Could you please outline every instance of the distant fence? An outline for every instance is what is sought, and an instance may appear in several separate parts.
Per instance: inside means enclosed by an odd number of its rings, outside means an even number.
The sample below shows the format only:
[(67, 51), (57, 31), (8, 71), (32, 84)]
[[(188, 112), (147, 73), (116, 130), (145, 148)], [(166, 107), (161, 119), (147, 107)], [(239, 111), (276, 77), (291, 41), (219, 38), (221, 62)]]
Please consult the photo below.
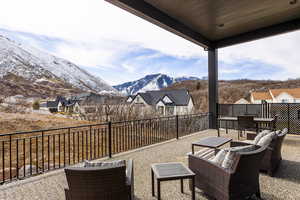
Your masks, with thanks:
[(116, 122), (111, 122), (99, 124), (62, 128), (13, 133), (0, 135), (0, 183), (31, 176), (81, 162), (85, 160), (91, 160), (106, 157), (110, 157), (114, 154), (169, 140), (187, 135), (203, 130), (208, 129), (208, 113), (201, 114), (185, 115), (157, 118)]
[[(288, 128), (290, 134), (295, 134), (300, 135), (300, 103), (264, 103), (262, 104), (219, 104), (218, 109), (218, 116), (233, 116), (235, 117), (239, 115), (253, 115), (259, 117), (264, 117), (268, 118), (277, 116), (276, 127), (279, 129)], [(237, 128), (237, 122), (227, 122), (227, 128)], [(225, 128), (226, 126), (225, 122), (221, 122), (219, 127)]]

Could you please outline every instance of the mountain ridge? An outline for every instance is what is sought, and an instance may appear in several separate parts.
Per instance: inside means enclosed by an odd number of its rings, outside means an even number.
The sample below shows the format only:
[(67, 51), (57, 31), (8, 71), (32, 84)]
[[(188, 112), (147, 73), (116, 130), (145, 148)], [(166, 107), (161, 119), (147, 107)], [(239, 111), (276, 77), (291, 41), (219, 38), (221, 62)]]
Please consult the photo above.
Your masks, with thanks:
[(15, 75), (15, 76), (24, 78), (34, 84), (36, 84), (39, 79), (60, 82), (62, 87), (67, 84), (69, 90), (72, 85), (76, 91), (89, 91), (99, 93), (117, 93), (117, 91), (100, 78), (92, 75), (72, 62), (49, 54), (33, 47), (20, 44), (12, 40), (5, 36), (0, 35), (0, 78), (7, 82), (11, 74)]
[(128, 95), (133, 95), (139, 92), (144, 92), (150, 90), (159, 90), (167, 87), (175, 83), (184, 81), (189, 80), (200, 80), (200, 78), (191, 76), (187, 76), (177, 77), (176, 78), (169, 76), (165, 74), (157, 73), (159, 74), (152, 74), (144, 76), (144, 77), (134, 81), (126, 82), (125, 83), (113, 86), (116, 89), (123, 94)]

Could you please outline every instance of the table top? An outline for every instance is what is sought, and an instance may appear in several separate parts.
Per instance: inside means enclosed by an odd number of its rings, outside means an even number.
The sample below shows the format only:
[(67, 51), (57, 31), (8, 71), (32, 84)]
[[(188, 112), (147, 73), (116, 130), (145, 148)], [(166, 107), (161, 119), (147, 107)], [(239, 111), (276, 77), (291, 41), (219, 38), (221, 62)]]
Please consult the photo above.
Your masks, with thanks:
[[(276, 119), (272, 118), (259, 118), (255, 117), (254, 120), (256, 122), (272, 122)], [(223, 121), (221, 120), (226, 121), (237, 121), (237, 117), (219, 117), (218, 120)]]
[(158, 179), (167, 179), (169, 180), (182, 178), (186, 178), (191, 177), (196, 175), (187, 167), (181, 163), (177, 162), (173, 162), (175, 163), (162, 163), (152, 164), (151, 167), (153, 171), (157, 178)]
[(200, 146), (205, 147), (213, 148), (217, 148), (227, 143), (232, 141), (232, 139), (231, 138), (219, 137), (208, 137), (204, 138), (197, 142), (193, 142), (192, 145)]

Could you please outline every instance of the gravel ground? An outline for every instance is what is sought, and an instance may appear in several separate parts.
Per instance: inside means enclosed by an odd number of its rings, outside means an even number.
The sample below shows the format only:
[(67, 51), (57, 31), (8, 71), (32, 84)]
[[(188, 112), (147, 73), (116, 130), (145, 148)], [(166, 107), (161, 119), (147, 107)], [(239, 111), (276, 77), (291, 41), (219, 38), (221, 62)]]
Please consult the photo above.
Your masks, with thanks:
[[(176, 140), (134, 151), (116, 156), (113, 159), (134, 159), (135, 189), (136, 200), (149, 200), (156, 199), (151, 196), (151, 190), (150, 167), (152, 163), (169, 162), (182, 162), (187, 164), (187, 158), (186, 154), (191, 151), (191, 142), (195, 141), (202, 137), (211, 136), (216, 135), (216, 131), (208, 130), (181, 139), (177, 141)], [(300, 199), (300, 149), (300, 136), (287, 136), (283, 146), (283, 161), (275, 177), (271, 177), (261, 174), (260, 178), (262, 198), (266, 200), (275, 200)], [(46, 173), (46, 174), (20, 181), (0, 186), (0, 199), (28, 200), (35, 199), (42, 200), (46, 199), (53, 200), (60, 200), (64, 199), (64, 192), (63, 188), (67, 185), (64, 174), (62, 170)], [(180, 200), (191, 199), (191, 195), (188, 186), (188, 181), (185, 181), (185, 194), (180, 193), (180, 181), (162, 182), (161, 189), (162, 199), (175, 200)], [(200, 191), (196, 191), (196, 199), (209, 199)], [(221, 136), (236, 138), (236, 134), (224, 134)]]

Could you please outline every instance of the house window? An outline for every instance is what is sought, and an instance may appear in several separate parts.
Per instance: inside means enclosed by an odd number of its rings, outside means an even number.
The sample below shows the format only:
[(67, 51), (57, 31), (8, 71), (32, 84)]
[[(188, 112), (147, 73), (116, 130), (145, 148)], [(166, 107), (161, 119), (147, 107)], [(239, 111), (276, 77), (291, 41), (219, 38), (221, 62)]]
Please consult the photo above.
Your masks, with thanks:
[(299, 121), (300, 119), (300, 110), (297, 111), (297, 117)]
[(136, 97), (136, 102), (139, 103), (141, 103), (141, 97), (139, 96)]
[(174, 107), (173, 106), (169, 106), (167, 107), (166, 108), (166, 114), (169, 115), (174, 115)]
[(162, 106), (158, 106), (158, 112), (160, 115), (164, 115), (164, 107)]

